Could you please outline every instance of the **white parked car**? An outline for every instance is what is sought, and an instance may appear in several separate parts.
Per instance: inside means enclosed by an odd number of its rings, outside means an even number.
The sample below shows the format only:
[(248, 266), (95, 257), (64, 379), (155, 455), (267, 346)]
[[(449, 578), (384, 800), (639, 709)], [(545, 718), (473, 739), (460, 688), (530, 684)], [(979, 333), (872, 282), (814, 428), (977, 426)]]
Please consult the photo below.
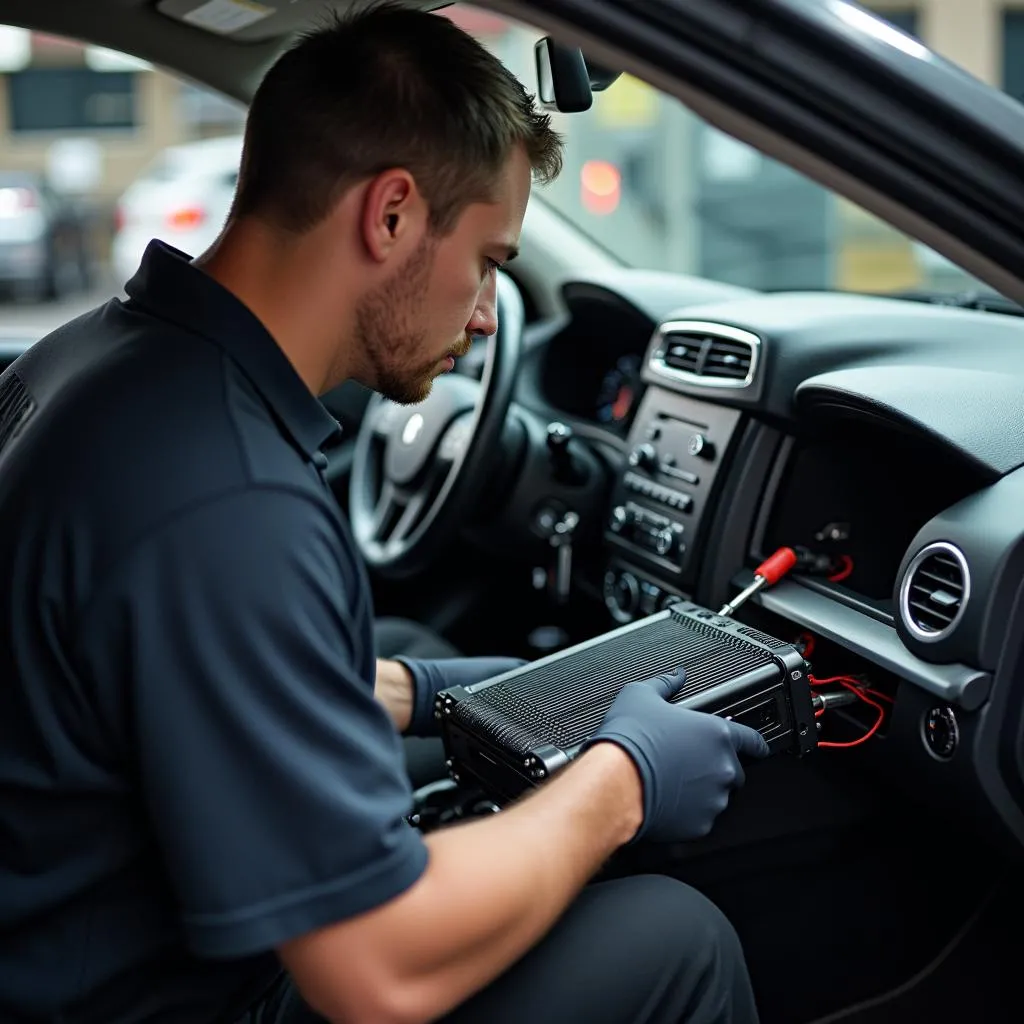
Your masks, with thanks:
[(123, 285), (137, 270), (146, 247), (153, 238), (159, 238), (191, 255), (198, 255), (216, 239), (222, 228), (234, 196), (242, 147), (241, 134), (176, 145), (164, 150), (123, 194), (118, 202), (111, 262), (118, 286)]

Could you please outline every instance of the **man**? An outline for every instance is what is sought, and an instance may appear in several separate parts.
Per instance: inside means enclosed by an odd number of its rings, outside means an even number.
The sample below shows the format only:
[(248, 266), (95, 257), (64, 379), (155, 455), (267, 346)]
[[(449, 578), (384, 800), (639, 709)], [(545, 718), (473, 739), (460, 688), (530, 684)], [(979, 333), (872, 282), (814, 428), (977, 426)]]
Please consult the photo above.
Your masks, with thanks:
[(447, 682), (495, 670), (472, 661), (374, 663), (370, 592), (346, 526), (322, 478), (320, 448), (335, 428), (315, 397), (350, 377), (403, 402), (419, 400), (474, 336), (495, 331), (495, 272), (516, 247), (532, 178), (557, 174), (560, 143), (514, 77), (444, 18), (383, 7), (308, 36), (270, 70), (252, 103), (236, 202), (220, 242), (198, 261), (154, 243), (122, 302), (115, 300), (44, 338), (0, 380), (0, 1019), (84, 1024), (304, 1020), (355, 1021), (754, 1021), (754, 1004), (736, 937), (719, 913), (692, 890), (662, 877), (585, 886), (604, 860), (635, 837), (672, 841), (706, 833), (743, 775), (738, 756), (766, 752), (758, 733), (666, 703), (680, 675), (630, 685), (617, 700), (587, 752), (543, 790), (502, 814), (425, 837), (405, 824), (411, 792), (401, 765), (401, 732), (425, 732), (433, 693)]

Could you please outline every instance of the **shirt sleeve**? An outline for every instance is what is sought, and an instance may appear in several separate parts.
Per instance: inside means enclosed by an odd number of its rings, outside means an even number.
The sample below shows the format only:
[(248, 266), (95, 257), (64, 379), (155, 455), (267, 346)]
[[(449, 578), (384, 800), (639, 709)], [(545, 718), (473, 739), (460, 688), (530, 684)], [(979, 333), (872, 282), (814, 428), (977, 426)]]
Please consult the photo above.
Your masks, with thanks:
[[(420, 834), (404, 821), (413, 797), (404, 772), (400, 738), (382, 706), (373, 698), (373, 649), (365, 656), (362, 625), (370, 638), (367, 604), (350, 545), (338, 519), (307, 494), (272, 489), (248, 490), (193, 510), (141, 544), (94, 596), (78, 626), (84, 659), (96, 686), (115, 679), (128, 692), (125, 731), (158, 847), (175, 892), (189, 946), (199, 955), (234, 957), (270, 949), (288, 939), (378, 906), (407, 889), (423, 873), (428, 855)], [(365, 624), (352, 618), (361, 603)]]

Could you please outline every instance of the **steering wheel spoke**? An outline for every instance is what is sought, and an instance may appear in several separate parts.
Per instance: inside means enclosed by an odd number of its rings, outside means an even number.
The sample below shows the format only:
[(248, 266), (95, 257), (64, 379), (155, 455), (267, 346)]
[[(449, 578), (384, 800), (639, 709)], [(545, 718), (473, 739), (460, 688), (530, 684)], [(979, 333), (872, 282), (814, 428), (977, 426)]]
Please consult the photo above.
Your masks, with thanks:
[(448, 466), (459, 461), (465, 455), (473, 434), (473, 418), (472, 413), (465, 413), (454, 421), (449, 427), (443, 436), (438, 449), (437, 460)]
[(432, 472), (423, 486), (415, 490), (406, 490), (398, 487), (389, 481), (385, 481), (373, 513), (372, 524), (372, 536), (375, 542), (384, 545), (403, 544), (414, 531), (431, 505), (439, 488), (438, 474)]
[(374, 541), (379, 543), (387, 540), (394, 525), (401, 516), (403, 505), (399, 497), (398, 489), (389, 481), (385, 481), (382, 490), (372, 514), (370, 525), (370, 535)]
[(410, 495), (404, 507), (389, 539), (393, 542), (402, 543), (408, 539), (422, 520), (424, 514), (430, 504), (430, 495), (428, 491), (422, 490)]

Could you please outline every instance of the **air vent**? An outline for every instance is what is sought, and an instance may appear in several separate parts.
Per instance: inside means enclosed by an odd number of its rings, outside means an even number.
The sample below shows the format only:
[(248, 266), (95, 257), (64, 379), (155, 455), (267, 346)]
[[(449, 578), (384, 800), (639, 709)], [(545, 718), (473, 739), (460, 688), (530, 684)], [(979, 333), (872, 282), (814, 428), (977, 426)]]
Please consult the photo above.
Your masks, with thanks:
[(705, 346), (703, 369), (704, 376), (744, 382), (749, 375), (754, 352), (748, 344), (729, 339), (709, 337)]
[(953, 545), (943, 541), (927, 545), (913, 558), (904, 576), (900, 593), (900, 611), (904, 624), (917, 639), (928, 642), (941, 640), (952, 632), (964, 613), (970, 595), (970, 579), (968, 565), (962, 552)]
[(663, 359), (665, 366), (672, 369), (695, 374), (699, 372), (702, 359), (705, 338), (698, 335), (688, 335), (680, 333), (667, 335)]
[(710, 387), (745, 388), (753, 381), (761, 343), (756, 334), (726, 325), (693, 321), (672, 321), (662, 325), (655, 337), (649, 362), (649, 370), (662, 377)]

